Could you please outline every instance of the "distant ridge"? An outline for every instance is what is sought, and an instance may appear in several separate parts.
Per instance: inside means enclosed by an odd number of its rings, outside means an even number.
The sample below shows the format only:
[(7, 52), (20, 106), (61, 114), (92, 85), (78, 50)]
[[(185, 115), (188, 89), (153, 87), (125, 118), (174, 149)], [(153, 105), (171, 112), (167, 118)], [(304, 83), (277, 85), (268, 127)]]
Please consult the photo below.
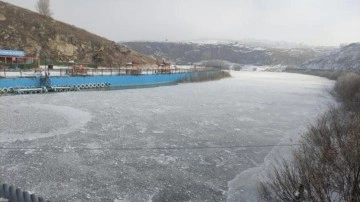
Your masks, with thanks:
[(26, 9), (22, 8), (0, 1), (0, 49), (23, 49), (29, 54), (41, 57), (39, 59), (57, 62), (66, 62), (70, 60), (75, 60), (76, 62), (87, 63), (109, 66), (113, 66), (122, 65), (133, 61), (144, 64), (155, 64), (155, 59), (136, 52), (122, 45), (109, 40), (76, 27), (39, 14)]
[(265, 45), (261, 43), (250, 42), (244, 43), (236, 41), (232, 42), (219, 42), (215, 41), (203, 43), (183, 42), (141, 42), (138, 41), (134, 42), (124, 42), (125, 45), (143, 54), (150, 55), (157, 58), (163, 58), (181, 64), (188, 64), (214, 60), (219, 60), (241, 65), (256, 65), (260, 66), (265, 65), (273, 65), (296, 66), (300, 65), (309, 60), (325, 55), (329, 51), (325, 48), (309, 47), (303, 46), (288, 48), (280, 48), (277, 46)]
[(342, 70), (350, 70), (348, 71), (354, 70), (359, 71), (360, 69), (360, 43), (354, 43), (347, 45), (343, 46), (339, 49), (323, 57), (313, 60), (307, 62), (302, 65), (301, 68), (311, 69)]

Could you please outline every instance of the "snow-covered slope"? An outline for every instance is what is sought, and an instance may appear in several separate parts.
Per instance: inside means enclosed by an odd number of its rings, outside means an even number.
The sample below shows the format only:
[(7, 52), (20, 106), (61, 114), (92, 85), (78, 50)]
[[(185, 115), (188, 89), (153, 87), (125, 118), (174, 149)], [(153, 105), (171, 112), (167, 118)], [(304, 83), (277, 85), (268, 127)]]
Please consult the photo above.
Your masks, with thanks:
[(351, 43), (353, 44), (346, 45), (335, 51), (334, 51), (326, 56), (313, 60), (306, 62), (302, 65), (300, 66), (301, 68), (314, 69), (319, 69), (340, 70), (360, 70), (360, 43)]

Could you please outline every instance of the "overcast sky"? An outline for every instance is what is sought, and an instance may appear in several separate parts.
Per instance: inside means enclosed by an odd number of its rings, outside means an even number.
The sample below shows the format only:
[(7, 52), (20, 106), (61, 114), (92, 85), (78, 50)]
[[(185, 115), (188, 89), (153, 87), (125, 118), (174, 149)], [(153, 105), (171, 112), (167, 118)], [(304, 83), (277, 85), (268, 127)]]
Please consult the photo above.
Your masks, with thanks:
[[(251, 39), (294, 42), (312, 45), (338, 45), (342, 43), (360, 42), (360, 0), (50, 0), (51, 7), (54, 18), (87, 30), (115, 41), (147, 40), (158, 41), (174, 41), (208, 39), (230, 39), (234, 40)], [(10, 3), (33, 10), (37, 0), (4, 0)]]

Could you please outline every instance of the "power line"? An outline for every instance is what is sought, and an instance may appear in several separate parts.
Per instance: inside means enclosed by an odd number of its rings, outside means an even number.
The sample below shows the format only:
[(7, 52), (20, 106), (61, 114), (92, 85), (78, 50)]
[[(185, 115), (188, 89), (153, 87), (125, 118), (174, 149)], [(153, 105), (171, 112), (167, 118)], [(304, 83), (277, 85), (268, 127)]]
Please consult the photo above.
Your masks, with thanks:
[(108, 150), (121, 151), (126, 151), (147, 150), (192, 150), (213, 149), (226, 149), (247, 148), (256, 148), (277, 147), (287, 147), (298, 146), (301, 144), (281, 144), (277, 145), (273, 144), (269, 144), (265, 145), (246, 145), (214, 146), (201, 146), (179, 147), (120, 147), (118, 148), (114, 147), (108, 148), (100, 147), (96, 148), (76, 147), (63, 148), (37, 147), (30, 148), (30, 147), (25, 148), (17, 147), (0, 147), (0, 150), (30, 150), (51, 151), (72, 150), (80, 150), (89, 151), (93, 150), (104, 151)]

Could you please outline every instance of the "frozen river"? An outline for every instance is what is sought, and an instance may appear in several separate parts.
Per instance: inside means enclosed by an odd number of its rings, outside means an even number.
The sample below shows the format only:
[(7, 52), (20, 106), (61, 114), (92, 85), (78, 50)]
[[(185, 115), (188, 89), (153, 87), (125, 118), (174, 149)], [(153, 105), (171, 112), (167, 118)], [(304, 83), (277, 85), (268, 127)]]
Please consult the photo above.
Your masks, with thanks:
[(328, 92), (334, 82), (318, 77), (284, 73), (246, 72), (235, 72), (232, 78), (202, 83), (193, 83), (153, 88), (106, 91), (73, 92), (52, 94), (7, 96), (0, 97), (0, 182), (8, 183), (55, 201), (228, 201), (255, 201), (256, 181), (261, 173), (271, 160), (270, 154), (287, 154), (291, 147), (274, 147), (274, 145), (293, 144), (316, 116), (325, 111), (327, 104), (333, 101)]

